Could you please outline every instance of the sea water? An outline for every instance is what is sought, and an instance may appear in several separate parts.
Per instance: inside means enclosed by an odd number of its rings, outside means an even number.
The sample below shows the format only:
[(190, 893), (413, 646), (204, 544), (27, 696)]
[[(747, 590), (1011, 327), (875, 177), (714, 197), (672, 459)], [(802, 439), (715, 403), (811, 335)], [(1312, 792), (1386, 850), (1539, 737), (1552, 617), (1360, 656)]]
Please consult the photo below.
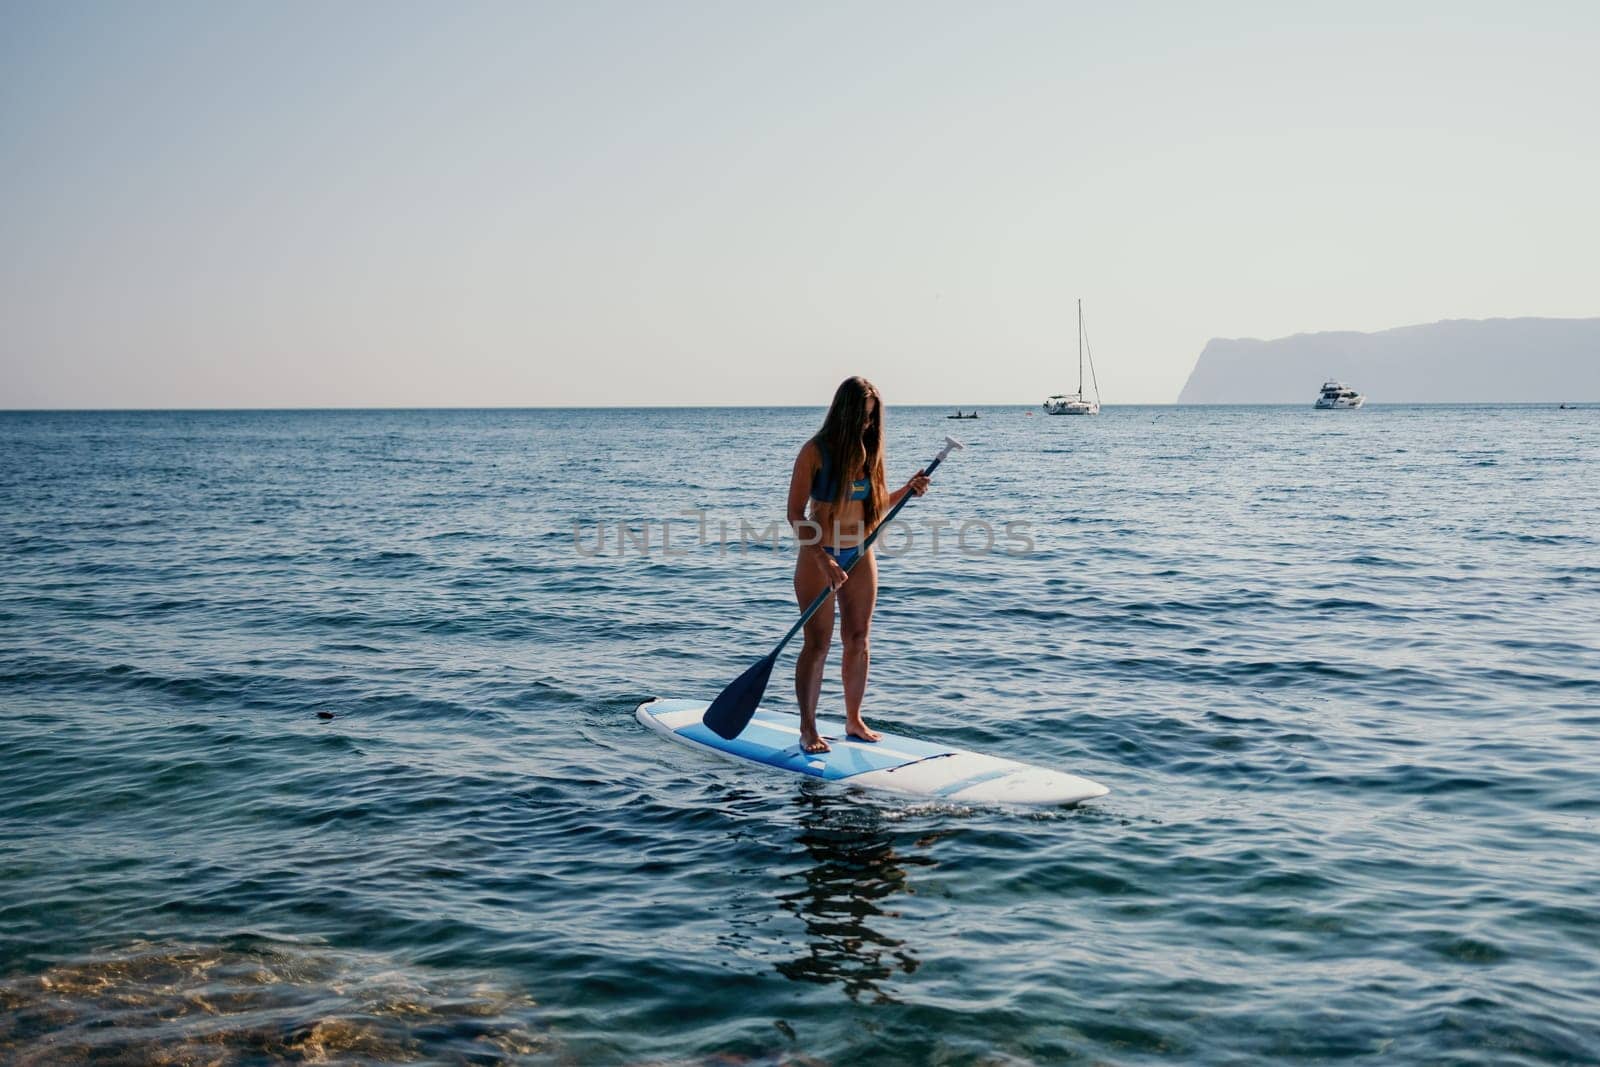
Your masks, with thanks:
[[(793, 618), (793, 542), (783, 524), (788, 472), (820, 409), (0, 414), (0, 1060), (22, 1062), (1022, 1063), (1324, 1061), (1506, 1063), (1597, 1062), (1600, 1040), (1600, 410), (1544, 407), (1108, 407), (1095, 419), (986, 408), (975, 422), (890, 405), (888, 476), (898, 486), (954, 432), (967, 440), (884, 543), (866, 718), (896, 731), (1088, 775), (1114, 792), (1081, 808), (1028, 813), (874, 795), (688, 753), (635, 723), (634, 705), (654, 695), (708, 698), (774, 644)], [(774, 675), (768, 705), (792, 710), (791, 652)], [(840, 710), (836, 645), (823, 712)]]

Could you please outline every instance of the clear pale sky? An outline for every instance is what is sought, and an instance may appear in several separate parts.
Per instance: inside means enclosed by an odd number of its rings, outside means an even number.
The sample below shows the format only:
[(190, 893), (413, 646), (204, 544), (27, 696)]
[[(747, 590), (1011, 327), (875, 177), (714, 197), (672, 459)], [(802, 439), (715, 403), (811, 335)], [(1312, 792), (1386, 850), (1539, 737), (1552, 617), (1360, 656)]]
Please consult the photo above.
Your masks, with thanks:
[(0, 407), (121, 407), (658, 404), (823, 404), (842, 375), (866, 373), (894, 403), (1029, 403), (1075, 384), (1074, 297), (1082, 297), (1106, 402), (1171, 402), (1208, 338), (1387, 327), (1451, 317), (1600, 315), (1600, 4), (876, 4), (0, 3)]

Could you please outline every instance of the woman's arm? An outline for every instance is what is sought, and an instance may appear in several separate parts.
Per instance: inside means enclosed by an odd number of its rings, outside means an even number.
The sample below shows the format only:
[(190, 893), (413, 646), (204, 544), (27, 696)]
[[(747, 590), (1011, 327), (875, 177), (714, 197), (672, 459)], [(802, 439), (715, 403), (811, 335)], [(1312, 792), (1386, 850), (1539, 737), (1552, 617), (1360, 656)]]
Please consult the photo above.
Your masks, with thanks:
[(930, 484), (930, 480), (924, 471), (920, 470), (901, 488), (889, 495), (889, 506), (892, 507), (910, 493), (920, 497), (926, 493)]
[(787, 517), (797, 539), (801, 561), (821, 569), (831, 586), (836, 589), (846, 580), (846, 574), (836, 561), (821, 549), (821, 529), (817, 523), (807, 518), (806, 511), (810, 499), (811, 487), (821, 464), (821, 458), (816, 443), (808, 441), (798, 455), (794, 465), (788, 494)]
[(807, 537), (807, 530), (801, 525), (810, 526), (806, 514), (812, 484), (820, 465), (820, 458), (815, 442), (808, 441), (799, 452), (793, 468), (787, 501), (787, 519), (802, 544), (818, 541), (814, 529)]

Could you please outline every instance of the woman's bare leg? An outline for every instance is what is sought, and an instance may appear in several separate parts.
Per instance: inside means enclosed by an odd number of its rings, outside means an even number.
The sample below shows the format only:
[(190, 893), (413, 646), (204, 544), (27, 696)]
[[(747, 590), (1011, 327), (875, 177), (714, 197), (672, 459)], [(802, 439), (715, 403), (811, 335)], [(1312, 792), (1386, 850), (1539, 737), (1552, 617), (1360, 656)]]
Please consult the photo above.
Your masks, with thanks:
[(870, 552), (851, 569), (849, 581), (838, 591), (841, 636), (843, 645), (843, 662), (842, 667), (847, 733), (864, 741), (878, 741), (881, 735), (867, 727), (861, 717), (861, 708), (867, 684), (870, 661), (869, 636), (877, 589), (876, 559)]
[[(795, 667), (795, 692), (801, 715), (800, 742), (803, 750), (809, 753), (828, 752), (829, 747), (819, 734), (816, 723), (816, 714), (827, 656), (834, 628), (836, 596), (829, 598), (807, 623), (802, 631), (803, 643)], [(803, 555), (797, 564), (794, 583), (798, 603), (803, 611), (827, 586), (827, 578), (824, 572)]]

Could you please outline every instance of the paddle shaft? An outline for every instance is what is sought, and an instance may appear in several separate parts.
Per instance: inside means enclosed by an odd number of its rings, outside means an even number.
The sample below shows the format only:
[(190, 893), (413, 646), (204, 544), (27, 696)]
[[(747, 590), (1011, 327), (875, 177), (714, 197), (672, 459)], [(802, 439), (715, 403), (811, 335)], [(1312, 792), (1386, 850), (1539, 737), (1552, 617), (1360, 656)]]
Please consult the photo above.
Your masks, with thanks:
[[(894, 519), (902, 508), (916, 495), (908, 489), (903, 497), (895, 504), (882, 522), (878, 524), (863, 542), (858, 553), (844, 569), (847, 574), (865, 555), (879, 535)], [(775, 658), (835, 591), (830, 585), (815, 598), (770, 655)], [(921, 473), (930, 478), (951, 449), (948, 445)]]

